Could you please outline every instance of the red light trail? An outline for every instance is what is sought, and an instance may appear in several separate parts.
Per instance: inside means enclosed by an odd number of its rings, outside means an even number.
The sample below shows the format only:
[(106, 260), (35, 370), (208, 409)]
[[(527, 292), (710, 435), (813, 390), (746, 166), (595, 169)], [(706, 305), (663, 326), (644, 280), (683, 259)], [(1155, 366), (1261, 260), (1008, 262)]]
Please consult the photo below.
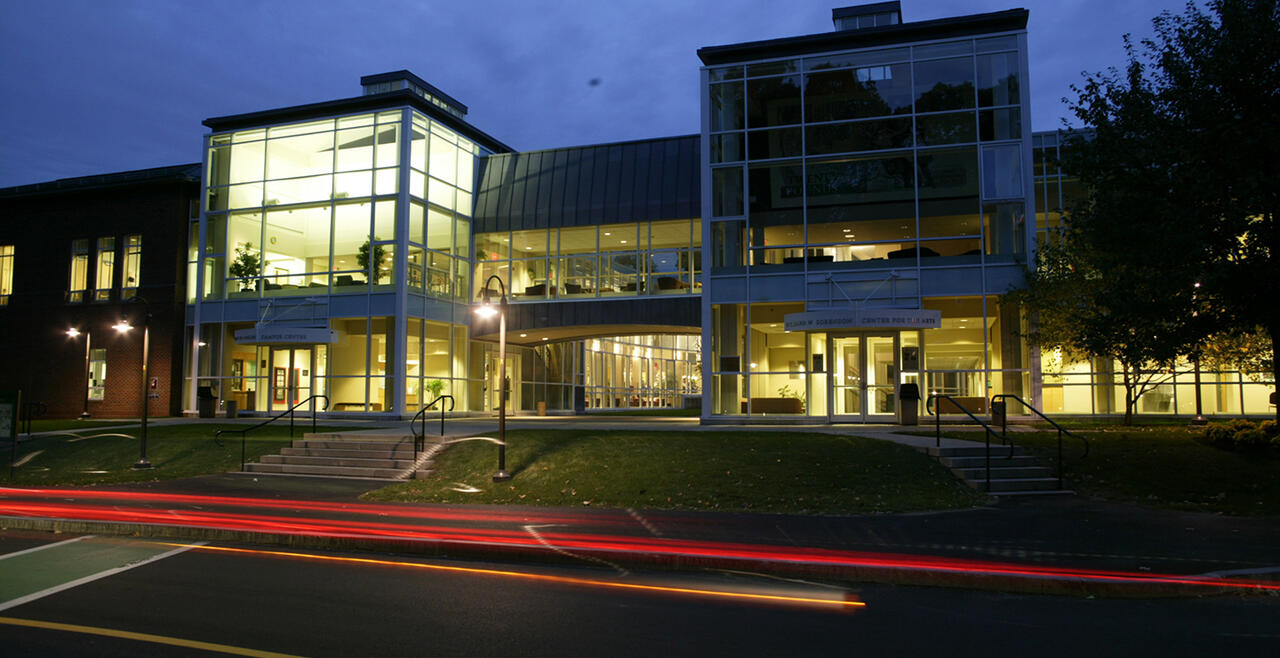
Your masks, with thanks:
[[(390, 504), (337, 503), (318, 501), (261, 499), (123, 491), (51, 489), (0, 489), (0, 516), (142, 524), (321, 537), (435, 543), (441, 545), (481, 545), (510, 550), (546, 550), (546, 546), (522, 527), (527, 523), (545, 524), (538, 534), (559, 549), (599, 555), (627, 556), (642, 560), (677, 557), (738, 562), (755, 562), (851, 569), (877, 569), (1123, 584), (1154, 584), (1280, 592), (1280, 583), (1206, 578), (1191, 576), (1028, 565), (925, 555), (871, 553), (820, 548), (707, 541), (659, 537), (618, 535), (596, 530), (595, 526), (636, 528), (631, 518), (594, 515), (590, 519), (540, 511), (520, 512), (443, 507), (429, 508)], [(252, 512), (211, 511), (182, 505), (233, 508), (252, 508)], [(326, 517), (280, 515), (281, 511), (324, 513)], [(492, 527), (470, 527), (455, 524), (486, 524)], [(590, 523), (592, 531), (572, 529)], [(563, 532), (555, 529), (554, 524), (568, 526)], [(80, 498), (86, 502), (61, 502)], [(327, 518), (338, 514), (351, 518)]]

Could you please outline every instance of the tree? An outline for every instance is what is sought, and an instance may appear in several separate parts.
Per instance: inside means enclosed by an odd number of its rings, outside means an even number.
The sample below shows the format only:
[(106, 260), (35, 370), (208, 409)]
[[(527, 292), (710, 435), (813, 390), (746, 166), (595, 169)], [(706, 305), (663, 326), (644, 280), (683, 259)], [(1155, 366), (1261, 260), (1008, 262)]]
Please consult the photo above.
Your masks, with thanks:
[[(1126, 37), (1126, 70), (1086, 75), (1069, 106), (1087, 128), (1068, 140), (1061, 167), (1080, 180), (1087, 196), (1067, 209), (1064, 244), (1044, 248), (1023, 298), (1040, 319), (1032, 340), (1076, 353), (1119, 360), (1126, 380), (1126, 423), (1146, 386), (1139, 372), (1168, 366), (1176, 356), (1198, 356), (1210, 338), (1262, 327), (1273, 339), (1280, 331), (1280, 277), (1275, 258), (1280, 251), (1275, 221), (1280, 202), (1276, 153), (1280, 153), (1280, 32), (1276, 0), (1211, 0), (1207, 14), (1191, 2), (1182, 16), (1166, 12), (1154, 19), (1155, 37), (1136, 46)], [(1272, 373), (1280, 358), (1273, 340), (1271, 347)]]
[(236, 246), (234, 259), (230, 265), (228, 271), (231, 276), (239, 279), (242, 291), (252, 289), (254, 280), (261, 272), (261, 257), (259, 252), (255, 250), (251, 242), (247, 242)]
[(1280, 8), (1276, 0), (1210, 0), (1206, 12), (1190, 2), (1182, 16), (1165, 13), (1155, 19), (1156, 36), (1144, 44), (1159, 73), (1156, 79), (1165, 109), (1188, 153), (1177, 164), (1196, 173), (1185, 183), (1202, 208), (1207, 251), (1201, 264), (1207, 303), (1219, 317), (1228, 333), (1244, 334), (1260, 327), (1270, 338), (1270, 370), (1273, 383), (1280, 368), (1280, 289), (1280, 228), (1276, 225), (1280, 210)]

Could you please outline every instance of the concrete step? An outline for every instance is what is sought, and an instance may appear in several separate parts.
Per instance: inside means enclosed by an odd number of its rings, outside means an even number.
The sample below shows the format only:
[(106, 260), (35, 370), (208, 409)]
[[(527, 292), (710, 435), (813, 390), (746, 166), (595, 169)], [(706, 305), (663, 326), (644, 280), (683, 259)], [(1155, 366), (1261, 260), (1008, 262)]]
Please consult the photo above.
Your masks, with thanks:
[[(1006, 458), (1004, 454), (998, 455), (993, 453), (990, 460), (991, 467), (1009, 467), (1038, 466), (1039, 462), (1034, 457), (1027, 455), (1022, 455)], [(985, 468), (987, 461), (985, 457), (951, 457), (940, 459), (941, 463), (953, 469), (978, 468)]]
[[(1020, 478), (992, 479), (990, 492), (994, 494), (1004, 492), (1016, 492), (1053, 490), (1058, 488), (1058, 478), (1044, 477), (1038, 478)], [(985, 490), (985, 479), (966, 481), (972, 486), (981, 490)]]
[(301, 438), (305, 440), (334, 440), (346, 442), (376, 442), (401, 441), (405, 440), (412, 441), (413, 437), (411, 433), (367, 434), (359, 434), (335, 432), (322, 432), (320, 433), (306, 433)]
[[(924, 449), (928, 455), (938, 458), (953, 457), (984, 457), (987, 451), (985, 446), (975, 446), (973, 447), (928, 447)], [(990, 450), (993, 460), (998, 454), (1001, 458), (1010, 454), (1010, 445), (992, 443)], [(1021, 447), (1013, 446), (1011, 451), (1014, 456), (1025, 454), (1025, 452)]]
[(367, 441), (307, 440), (294, 440), (291, 445), (294, 448), (315, 449), (367, 450), (391, 450), (403, 448), (413, 450), (414, 443), (411, 439), (400, 441), (383, 441), (377, 442)]
[[(991, 476), (993, 481), (1014, 478), (1045, 478), (1050, 477), (1054, 474), (1048, 468), (1041, 466), (1027, 466), (997, 467), (993, 465), (991, 469)], [(986, 468), (952, 468), (952, 471), (964, 479), (970, 481), (985, 482), (986, 474)]]
[(288, 447), (281, 449), (280, 455), (297, 456), (307, 456), (337, 458), (374, 459), (414, 459), (414, 453), (412, 446), (407, 447), (398, 447), (392, 450), (349, 449), (336, 449), (308, 448)]
[(306, 465), (262, 463), (245, 464), (245, 469), (250, 472), (335, 476), (350, 477), (358, 477), (390, 480), (399, 479), (404, 469), (382, 468), (370, 468)]
[(264, 455), (259, 463), (306, 465), (346, 467), (356, 467), (406, 469), (411, 467), (414, 463), (413, 459), (346, 458), (291, 455)]

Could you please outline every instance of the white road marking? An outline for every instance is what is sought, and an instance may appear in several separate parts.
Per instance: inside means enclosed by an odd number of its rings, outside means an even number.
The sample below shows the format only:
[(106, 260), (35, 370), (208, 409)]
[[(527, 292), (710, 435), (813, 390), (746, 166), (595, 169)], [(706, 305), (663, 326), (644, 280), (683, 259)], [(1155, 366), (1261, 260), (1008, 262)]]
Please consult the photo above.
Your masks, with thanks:
[(6, 559), (35, 552), (87, 539), (94, 537), (94, 535), (86, 535), (39, 546), (6, 554), (0, 555), (0, 560)]
[(126, 565), (110, 569), (18, 598), (0, 604), (0, 612), (60, 592), (119, 573), (187, 551), (200, 546), (205, 545), (209, 542), (199, 542), (185, 546)]

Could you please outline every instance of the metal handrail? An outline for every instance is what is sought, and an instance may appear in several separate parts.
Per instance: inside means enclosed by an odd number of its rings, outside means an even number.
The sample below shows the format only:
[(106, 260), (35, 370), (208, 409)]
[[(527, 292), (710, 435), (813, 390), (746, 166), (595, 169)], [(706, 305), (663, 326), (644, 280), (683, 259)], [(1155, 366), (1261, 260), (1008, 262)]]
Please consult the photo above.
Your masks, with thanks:
[(944, 399), (949, 401), (957, 408), (985, 429), (984, 437), (985, 441), (985, 459), (986, 491), (991, 492), (991, 469), (990, 438), (993, 434), (1009, 447), (1009, 453), (1003, 459), (1012, 459), (1014, 447), (1008, 440), (996, 433), (994, 429), (966, 409), (952, 396), (944, 394), (930, 394), (926, 400), (926, 411), (935, 417), (936, 447), (941, 449), (941, 411), (935, 414), (931, 408), (931, 403), (936, 399)]
[[(991, 399), (992, 409), (996, 401), (1010, 398), (1016, 400), (1039, 417), (1054, 426), (1058, 433), (1057, 451), (1058, 471), (1058, 488), (1063, 489), (1063, 471), (1064, 465), (1062, 447), (1062, 437), (1064, 433), (1081, 441), (1084, 445), (1084, 452), (1080, 458), (1088, 457), (1090, 445), (1087, 439), (1073, 434), (1048, 417), (1030, 404), (1015, 394), (996, 394)], [(1002, 430), (1007, 438), (1008, 416), (1007, 407), (1002, 415)]]
[[(275, 416), (255, 425), (242, 429), (220, 429), (215, 432), (214, 441), (219, 447), (223, 445), (220, 438), (223, 433), (239, 432), (242, 436), (240, 471), (244, 472), (245, 458), (245, 437), (248, 432), (271, 423), (288, 415), (290, 420), (290, 439), (294, 433), (294, 410), (301, 406), (321, 397), (324, 401), (321, 411), (327, 411), (329, 400), (328, 395), (313, 395), (296, 403), (288, 409)], [(316, 413), (313, 406), (311, 417), (312, 421), (312, 432), (316, 432)]]
[(21, 423), (20, 427), (23, 428), (20, 433), (26, 433), (29, 438), (32, 433), (32, 423), (34, 419), (42, 417), (47, 413), (48, 407), (46, 403), (38, 401), (23, 402), (19, 416)]
[[(425, 446), (425, 413), (438, 403), (448, 398), (449, 403), (449, 407), (448, 411), (454, 411), (455, 400), (452, 395), (445, 394), (439, 396), (417, 412), (410, 422), (410, 429), (414, 439), (414, 458), (416, 462), (419, 453)], [(442, 437), (445, 432), (445, 410), (441, 404), (440, 414), (440, 418), (441, 428), (440, 433)], [(414, 423), (419, 421), (421, 417), (422, 433), (417, 432)]]

